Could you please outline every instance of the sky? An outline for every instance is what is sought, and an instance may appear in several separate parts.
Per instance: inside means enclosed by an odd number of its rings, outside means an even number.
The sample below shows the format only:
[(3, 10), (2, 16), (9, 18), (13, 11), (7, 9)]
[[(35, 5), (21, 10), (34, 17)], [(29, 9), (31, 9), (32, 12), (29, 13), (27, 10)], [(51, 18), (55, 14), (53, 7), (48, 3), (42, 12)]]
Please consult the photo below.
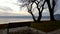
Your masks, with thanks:
[[(29, 16), (31, 15), (27, 12), (27, 8), (25, 6), (22, 11), (21, 9), (20, 11), (20, 5), (19, 7), (20, 2), (19, 4), (18, 0), (0, 0), (0, 16)], [(44, 9), (43, 14), (42, 12), (43, 16), (49, 16), (49, 14), (48, 9)], [(34, 14), (37, 15), (38, 15), (38, 12), (37, 14), (35, 10)], [(60, 14), (59, 10), (58, 12), (54, 13), (56, 14), (59, 13)]]

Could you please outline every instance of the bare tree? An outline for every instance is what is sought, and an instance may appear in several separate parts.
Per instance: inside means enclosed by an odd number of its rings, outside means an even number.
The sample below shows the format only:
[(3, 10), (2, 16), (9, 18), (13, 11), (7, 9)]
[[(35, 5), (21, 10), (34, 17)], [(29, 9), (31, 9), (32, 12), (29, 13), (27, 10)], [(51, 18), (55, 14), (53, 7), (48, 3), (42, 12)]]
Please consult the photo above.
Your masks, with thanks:
[[(37, 3), (35, 2), (37, 6), (38, 12), (39, 10), (39, 15), (37, 21), (40, 22), (42, 17), (42, 12), (44, 8), (45, 0), (41, 6), (39, 6), (39, 3), (44, 0), (39, 0), (41, 1), (37, 1)], [(42, 8), (42, 9), (41, 10), (41, 8)]]
[[(34, 14), (32, 12), (32, 7), (33, 3), (32, 2), (30, 6), (28, 6), (27, 8), (29, 13), (31, 14), (34, 21), (35, 23), (36, 21)], [(29, 7), (31, 8), (29, 9), (28, 7)]]
[[(20, 0), (23, 4), (22, 6), (26, 6), (28, 10), (28, 14), (29, 12), (32, 16), (32, 17), (35, 22), (40, 22), (42, 16), (42, 12), (44, 8), (45, 1), (43, 0)], [(35, 3), (37, 7), (35, 8), (37, 8), (39, 13), (38, 12), (39, 15), (37, 19), (38, 20), (36, 20), (34, 15), (32, 11), (33, 7), (32, 9), (33, 6), (31, 6)], [(43, 1), (42, 5), (41, 3)], [(24, 2), (25, 2), (26, 3), (24, 3)], [(36, 12), (37, 12), (37, 11), (36, 10)]]

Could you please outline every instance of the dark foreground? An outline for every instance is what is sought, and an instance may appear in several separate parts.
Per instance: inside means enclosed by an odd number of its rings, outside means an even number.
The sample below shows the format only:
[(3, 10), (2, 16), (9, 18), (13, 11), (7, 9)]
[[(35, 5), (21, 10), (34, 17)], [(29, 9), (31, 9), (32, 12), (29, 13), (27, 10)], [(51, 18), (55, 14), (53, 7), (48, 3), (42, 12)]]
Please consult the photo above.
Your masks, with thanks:
[(28, 22), (17, 22), (6, 24), (0, 24), (0, 29), (4, 29), (9, 28), (7, 29), (13, 28), (26, 26), (37, 29), (38, 30), (40, 30), (46, 32), (54, 31), (55, 30), (60, 29), (60, 21), (42, 21), (38, 23), (37, 21), (36, 23), (32, 21)]

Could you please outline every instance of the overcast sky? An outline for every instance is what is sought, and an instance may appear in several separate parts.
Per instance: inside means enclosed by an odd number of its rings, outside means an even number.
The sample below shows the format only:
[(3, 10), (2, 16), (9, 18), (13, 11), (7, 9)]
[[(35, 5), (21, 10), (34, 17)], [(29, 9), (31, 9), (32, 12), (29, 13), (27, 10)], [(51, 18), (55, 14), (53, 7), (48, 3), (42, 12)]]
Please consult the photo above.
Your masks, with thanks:
[[(20, 8), (18, 0), (0, 0), (0, 16), (26, 16), (30, 15), (27, 11), (26, 7), (23, 8), (23, 10), (20, 10)], [(48, 16), (49, 14), (48, 9), (44, 9), (43, 14), (42, 12), (43, 16)], [(58, 12), (54, 13), (56, 14), (59, 13), (60, 15), (59, 9)], [(35, 10), (34, 14), (37, 15), (38, 15)], [(60, 6), (60, 5), (59, 4), (59, 6)], [(57, 9), (56, 8), (56, 10), (57, 10)]]

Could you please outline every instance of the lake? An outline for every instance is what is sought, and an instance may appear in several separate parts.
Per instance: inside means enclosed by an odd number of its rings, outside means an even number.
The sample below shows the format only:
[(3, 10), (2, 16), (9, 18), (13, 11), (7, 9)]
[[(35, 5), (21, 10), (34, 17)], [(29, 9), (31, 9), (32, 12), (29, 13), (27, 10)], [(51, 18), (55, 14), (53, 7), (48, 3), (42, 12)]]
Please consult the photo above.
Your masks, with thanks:
[[(2, 17), (4, 18), (0, 17), (0, 24), (10, 23), (15, 22), (24, 22), (29, 21), (33, 21), (33, 19), (31, 18), (24, 18), (26, 17), (22, 18), (24, 17), (16, 18), (11, 17), (13, 18), (8, 18), (4, 17), (6, 18)], [(45, 18), (41, 19), (41, 21), (47, 20), (51, 20), (48, 18)]]

